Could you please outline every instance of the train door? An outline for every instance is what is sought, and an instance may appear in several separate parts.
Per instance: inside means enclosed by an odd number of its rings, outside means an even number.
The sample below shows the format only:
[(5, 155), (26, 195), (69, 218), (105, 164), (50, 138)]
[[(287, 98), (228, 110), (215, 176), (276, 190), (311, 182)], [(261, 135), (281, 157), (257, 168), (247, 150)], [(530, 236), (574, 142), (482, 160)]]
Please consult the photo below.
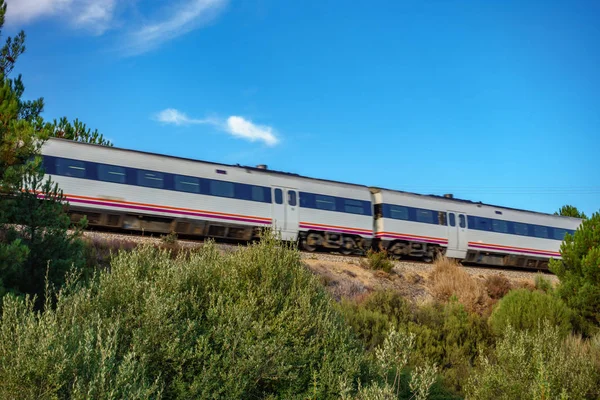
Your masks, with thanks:
[(291, 188), (273, 187), (272, 190), (272, 216), (274, 229), (281, 234), (281, 238), (284, 240), (296, 240), (298, 231), (298, 204), (299, 200), (297, 191)]
[(467, 236), (466, 238), (467, 219), (465, 214), (453, 211), (447, 211), (448, 231), (448, 245), (446, 253), (447, 257), (463, 259), (466, 257), (467, 249)]

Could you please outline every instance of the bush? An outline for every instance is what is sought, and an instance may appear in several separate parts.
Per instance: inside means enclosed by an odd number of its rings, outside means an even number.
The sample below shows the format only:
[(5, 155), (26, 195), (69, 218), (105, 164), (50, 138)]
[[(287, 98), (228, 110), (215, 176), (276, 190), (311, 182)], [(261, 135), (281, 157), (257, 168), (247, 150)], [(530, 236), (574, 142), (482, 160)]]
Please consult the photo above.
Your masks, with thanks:
[(484, 318), (476, 314), (467, 312), (464, 306), (455, 300), (444, 305), (436, 304), (423, 306), (416, 313), (413, 319), (408, 326), (409, 331), (416, 335), (416, 348), (412, 361), (416, 364), (422, 364), (428, 360), (436, 363), (441, 367), (440, 371), (443, 377), (444, 385), (456, 393), (460, 394), (480, 351), (487, 352), (493, 341), (493, 337)]
[(540, 273), (537, 273), (534, 280), (535, 288), (540, 291), (547, 293), (551, 293), (553, 289), (552, 284), (551, 282)]
[(368, 262), (368, 268), (375, 270), (382, 270), (388, 273), (393, 269), (394, 263), (390, 260), (386, 251), (376, 251), (369, 249), (366, 254)]
[(7, 295), (0, 323), (0, 398), (37, 398), (42, 393), (48, 398), (262, 398), (273, 396), (280, 398), (339, 398), (340, 378), (354, 383), (361, 376), (364, 359), (362, 351), (317, 279), (302, 266), (298, 252), (266, 239), (257, 244), (223, 255), (211, 244), (173, 259), (167, 251), (144, 246), (130, 252), (121, 252), (112, 260), (110, 272), (100, 272), (86, 288), (70, 282), (59, 294), (55, 309), (48, 307), (38, 314), (33, 311), (31, 302)]
[(411, 312), (409, 305), (399, 294), (391, 291), (376, 291), (365, 298), (361, 301), (356, 301), (342, 300), (339, 307), (347, 322), (354, 332), (363, 343), (366, 349), (370, 350), (382, 344), (390, 328), (394, 326), (398, 327), (406, 324), (410, 318)]
[(512, 286), (509, 280), (505, 276), (499, 275), (491, 275), (486, 278), (485, 282), (485, 286), (489, 297), (494, 300), (498, 300), (503, 297), (511, 290)]
[(456, 261), (443, 257), (438, 257), (435, 262), (431, 278), (433, 282), (432, 291), (437, 300), (444, 302), (449, 301), (452, 296), (456, 296), (459, 302), (463, 304), (469, 311), (476, 312), (481, 314), (487, 311), (490, 305), (490, 300), (484, 288), (466, 272), (460, 268)]
[(546, 320), (545, 323), (530, 331), (517, 331), (511, 326), (506, 327), (504, 336), (498, 342), (492, 358), (481, 356), (478, 369), (472, 374), (467, 386), (467, 398), (475, 400), (500, 399), (573, 399), (596, 398), (599, 394), (599, 375), (593, 359), (594, 355), (589, 346), (580, 340), (564, 340), (560, 327), (555, 327)]
[[(353, 302), (343, 301), (340, 306), (343, 314), (355, 333), (363, 342), (366, 348), (370, 350), (382, 345), (390, 330), (394, 327), (401, 331), (406, 331), (415, 336), (415, 348), (410, 357), (412, 365), (427, 365), (431, 363), (437, 363), (445, 385), (455, 393), (461, 393), (464, 384), (481, 349), (486, 350), (491, 346), (493, 338), (485, 319), (479, 315), (467, 312), (463, 305), (454, 300), (445, 305), (437, 304), (425, 305), (415, 309), (397, 294), (392, 292), (376, 292), (363, 300)], [(448, 392), (438, 388), (435, 392), (440, 395), (449, 396)]]
[(176, 232), (172, 231), (167, 235), (163, 235), (161, 236), (161, 240), (163, 243), (170, 244), (176, 244), (178, 240), (178, 236)]
[(490, 316), (489, 322), (493, 330), (497, 334), (502, 334), (506, 327), (510, 325), (519, 330), (533, 330), (537, 328), (542, 320), (546, 319), (558, 328), (559, 332), (564, 336), (570, 332), (572, 328), (571, 321), (572, 314), (569, 308), (559, 299), (549, 294), (538, 291), (530, 291), (526, 289), (519, 289), (512, 291), (499, 302)]

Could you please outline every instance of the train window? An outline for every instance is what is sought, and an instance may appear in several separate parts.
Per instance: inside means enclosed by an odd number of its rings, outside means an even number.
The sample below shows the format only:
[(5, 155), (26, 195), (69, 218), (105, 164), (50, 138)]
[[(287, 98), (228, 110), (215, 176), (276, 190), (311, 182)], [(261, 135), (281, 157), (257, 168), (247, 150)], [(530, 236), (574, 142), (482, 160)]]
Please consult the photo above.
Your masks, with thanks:
[(515, 234), (524, 236), (528, 236), (529, 235), (528, 231), (528, 227), (527, 224), (515, 222), (513, 223), (514, 227), (514, 230)]
[(251, 192), (252, 200), (255, 201), (264, 202), (265, 200), (265, 191), (263, 187), (256, 186), (252, 186), (251, 188)]
[(193, 177), (175, 175), (175, 190), (180, 191), (194, 193), (200, 193), (200, 179)]
[(504, 233), (508, 233), (508, 223), (507, 221), (499, 220), (492, 220), (492, 230), (495, 232)]
[(418, 222), (429, 223), (435, 223), (434, 219), (434, 215), (432, 211), (428, 210), (420, 209), (416, 209), (416, 219)]
[(553, 228), (553, 237), (554, 239), (562, 241), (567, 233), (569, 233), (569, 231), (565, 229), (559, 228)]
[(282, 190), (278, 188), (277, 187), (274, 191), (275, 195), (275, 200), (276, 204), (282, 204), (283, 202), (283, 197)]
[(390, 218), (394, 219), (405, 220), (409, 220), (409, 211), (407, 207), (392, 205), (389, 210), (390, 210)]
[(111, 182), (118, 183), (126, 183), (126, 168), (111, 165), (99, 164), (98, 167), (98, 179), (101, 181)]
[(483, 217), (469, 216), (469, 228), (471, 229), (487, 231), (491, 231), (491, 220)]
[(66, 159), (59, 158), (57, 161), (57, 174), (59, 175), (72, 177), (83, 178), (85, 177), (85, 163), (82, 161)]
[(357, 214), (364, 214), (364, 211), (363, 202), (359, 200), (345, 199), (343, 200), (344, 204), (344, 211), (348, 213)]
[(296, 206), (297, 202), (296, 193), (295, 191), (289, 190), (288, 193), (288, 204), (291, 206)]
[(456, 225), (456, 221), (455, 214), (453, 213), (448, 213), (448, 217), (450, 226), (455, 227)]
[(465, 228), (466, 226), (466, 220), (464, 215), (463, 214), (459, 214), (459, 225), (461, 228)]
[(548, 229), (547, 227), (534, 225), (533, 227), (534, 235), (535, 237), (542, 238), (548, 238)]
[(56, 167), (57, 161), (55, 157), (43, 155), (42, 161), (42, 165), (46, 174), (56, 174)]
[(234, 183), (230, 182), (214, 180), (210, 180), (210, 194), (214, 196), (227, 197), (231, 198), (235, 197), (234, 190)]
[(164, 182), (164, 174), (159, 172), (139, 170), (137, 173), (137, 181), (138, 185), (153, 188), (163, 188)]
[(315, 195), (316, 208), (324, 210), (334, 211), (336, 210), (335, 205), (335, 201), (334, 197), (322, 195)]

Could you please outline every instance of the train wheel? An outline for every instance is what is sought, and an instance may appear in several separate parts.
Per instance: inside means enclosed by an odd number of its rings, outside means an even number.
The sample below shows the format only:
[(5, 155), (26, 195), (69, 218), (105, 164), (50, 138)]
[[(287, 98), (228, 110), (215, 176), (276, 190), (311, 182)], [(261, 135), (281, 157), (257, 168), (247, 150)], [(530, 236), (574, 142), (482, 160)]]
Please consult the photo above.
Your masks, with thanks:
[(353, 253), (356, 249), (356, 245), (355, 241), (351, 238), (344, 238), (342, 247), (340, 248), (340, 252), (344, 255), (349, 255)]
[(322, 239), (320, 235), (314, 233), (310, 233), (309, 235), (302, 240), (302, 248), (309, 252), (313, 252), (317, 250), (318, 244), (322, 242)]
[(317, 247), (313, 245), (309, 245), (307, 242), (307, 239), (303, 239), (301, 243), (302, 249), (306, 250), (304, 251), (312, 252), (316, 251), (316, 249)]
[(402, 255), (404, 255), (408, 253), (408, 248), (407, 244), (403, 243), (396, 243), (388, 249), (388, 253), (395, 259), (401, 259)]

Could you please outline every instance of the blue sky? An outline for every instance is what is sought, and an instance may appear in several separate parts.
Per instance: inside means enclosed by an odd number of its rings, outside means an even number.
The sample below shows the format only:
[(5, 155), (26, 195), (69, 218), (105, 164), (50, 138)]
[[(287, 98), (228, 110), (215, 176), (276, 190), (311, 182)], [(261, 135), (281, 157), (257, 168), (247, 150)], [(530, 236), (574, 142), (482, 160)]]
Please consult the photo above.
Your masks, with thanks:
[(455, 197), (551, 213), (564, 204), (573, 204), (588, 214), (600, 210), (600, 1), (501, 1), (457, 0), (337, 1), (206, 0), (9, 0), (5, 35), (24, 29), (27, 34), (27, 51), (18, 62), (17, 72), (23, 74), (27, 98), (45, 97), (45, 118), (79, 118), (121, 147), (227, 163), (268, 164), (269, 168), (318, 177), (429, 194), (453, 193)]

